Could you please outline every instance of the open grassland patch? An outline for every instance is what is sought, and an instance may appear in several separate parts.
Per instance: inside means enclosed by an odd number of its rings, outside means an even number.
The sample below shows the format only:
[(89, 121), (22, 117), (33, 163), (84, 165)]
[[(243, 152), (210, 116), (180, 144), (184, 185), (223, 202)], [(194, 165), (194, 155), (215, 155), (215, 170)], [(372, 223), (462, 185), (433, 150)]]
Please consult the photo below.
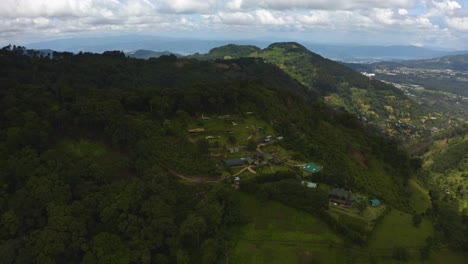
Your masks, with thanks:
[(428, 196), (428, 191), (419, 185), (417, 181), (416, 181), (412, 179), (408, 181), (408, 187), (411, 193), (410, 202), (410, 206), (418, 213), (422, 213), (426, 211), (427, 209), (431, 207), (431, 202), (429, 194)]
[(369, 241), (369, 247), (372, 249), (399, 247), (420, 247), (425, 245), (427, 237), (432, 236), (434, 231), (432, 224), (429, 220), (425, 219), (422, 222), (419, 227), (415, 227), (413, 224), (411, 215), (395, 209), (388, 213), (382, 221), (374, 230)]
[(234, 263), (329, 263), (324, 261), (330, 256), (342, 255), (338, 259), (345, 259), (345, 256), (335, 248), (330, 248), (329, 244), (340, 245), (342, 241), (326, 224), (316, 217), (304, 212), (288, 207), (276, 202), (271, 201), (261, 202), (254, 197), (243, 193), (239, 193), (239, 197), (241, 201), (241, 213), (247, 224), (241, 227), (239, 231), (239, 240), (233, 250), (233, 257)]

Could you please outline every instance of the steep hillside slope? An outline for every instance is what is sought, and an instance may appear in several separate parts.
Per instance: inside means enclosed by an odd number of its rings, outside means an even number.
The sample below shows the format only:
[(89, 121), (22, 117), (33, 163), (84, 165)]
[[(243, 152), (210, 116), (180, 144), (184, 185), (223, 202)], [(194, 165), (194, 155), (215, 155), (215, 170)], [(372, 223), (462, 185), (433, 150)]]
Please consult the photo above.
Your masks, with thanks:
[[(336, 109), (346, 110), (359, 116), (361, 120), (380, 129), (390, 135), (403, 139), (416, 136), (428, 129), (421, 122), (421, 117), (429, 115), (429, 111), (423, 108), (405, 96), (403, 92), (392, 86), (369, 78), (333, 61), (324, 58), (308, 50), (298, 43), (275, 43), (253, 55), (243, 54), (262, 58), (267, 62), (277, 65), (291, 76), (309, 89), (320, 94), (327, 104)], [(204, 59), (222, 59), (230, 56), (235, 52), (234, 45), (219, 47), (206, 55), (199, 55), (195, 58)], [(244, 50), (244, 46), (237, 46), (237, 50)]]

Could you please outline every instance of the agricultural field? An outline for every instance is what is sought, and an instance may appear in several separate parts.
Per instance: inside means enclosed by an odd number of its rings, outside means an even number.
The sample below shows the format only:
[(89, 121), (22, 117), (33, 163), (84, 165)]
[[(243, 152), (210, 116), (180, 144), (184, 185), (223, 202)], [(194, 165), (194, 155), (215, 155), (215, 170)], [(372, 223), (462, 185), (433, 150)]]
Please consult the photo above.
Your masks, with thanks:
[[(386, 205), (380, 205), (377, 207), (368, 206), (361, 214), (357, 208), (356, 209), (356, 203), (350, 208), (339, 205), (335, 205), (331, 204), (329, 210), (330, 215), (342, 223), (346, 224), (354, 229), (364, 233), (371, 233), (375, 226), (374, 221), (380, 217), (386, 210)], [(367, 203), (367, 200), (364, 201)]]
[(236, 231), (239, 238), (232, 252), (233, 258), (233, 263), (241, 263), (245, 264), (254, 263), (341, 263), (345, 262), (351, 254), (341, 249), (344, 245), (340, 237), (333, 232), (326, 224), (319, 219), (309, 214), (283, 205), (277, 202), (270, 201), (260, 202), (254, 197), (243, 193), (238, 193), (241, 200), (241, 212), (246, 224)]

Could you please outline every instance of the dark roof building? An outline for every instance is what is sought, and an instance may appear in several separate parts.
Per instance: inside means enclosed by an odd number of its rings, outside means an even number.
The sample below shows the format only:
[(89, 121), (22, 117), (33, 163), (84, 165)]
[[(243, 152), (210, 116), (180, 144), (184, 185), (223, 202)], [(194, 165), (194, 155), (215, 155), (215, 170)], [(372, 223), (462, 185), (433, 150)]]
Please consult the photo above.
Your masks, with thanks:
[(235, 158), (237, 159), (233, 159), (225, 160), (224, 162), (227, 166), (231, 167), (240, 166), (244, 165), (245, 163), (244, 159), (240, 158)]
[(342, 204), (346, 206), (351, 206), (354, 202), (355, 199), (351, 192), (347, 191), (342, 188), (333, 188), (329, 195), (329, 200), (330, 202)]

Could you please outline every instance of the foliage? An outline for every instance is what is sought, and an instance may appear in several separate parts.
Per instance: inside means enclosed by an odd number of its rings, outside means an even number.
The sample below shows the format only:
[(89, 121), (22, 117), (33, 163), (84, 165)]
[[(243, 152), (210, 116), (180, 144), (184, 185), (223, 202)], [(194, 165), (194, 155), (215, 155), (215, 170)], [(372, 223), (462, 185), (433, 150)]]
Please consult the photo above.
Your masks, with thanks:
[(192, 55), (191, 57), (199, 59), (212, 59), (214, 60), (219, 58), (224, 59), (238, 59), (244, 57), (252, 56), (256, 56), (261, 50), (257, 47), (249, 45), (237, 45), (229, 44), (224, 46), (214, 48), (209, 51), (209, 55), (208, 57), (204, 55), (196, 54)]
[(409, 254), (406, 248), (402, 247), (395, 247), (393, 250), (392, 257), (397, 260), (404, 261), (408, 261), (409, 257)]
[(358, 209), (360, 214), (361, 214), (366, 210), (368, 206), (366, 201), (364, 200), (360, 200), (362, 201), (358, 201), (356, 204), (356, 205)]
[(419, 227), (422, 221), (422, 216), (418, 214), (414, 214), (412, 218), (413, 223), (415, 227)]

